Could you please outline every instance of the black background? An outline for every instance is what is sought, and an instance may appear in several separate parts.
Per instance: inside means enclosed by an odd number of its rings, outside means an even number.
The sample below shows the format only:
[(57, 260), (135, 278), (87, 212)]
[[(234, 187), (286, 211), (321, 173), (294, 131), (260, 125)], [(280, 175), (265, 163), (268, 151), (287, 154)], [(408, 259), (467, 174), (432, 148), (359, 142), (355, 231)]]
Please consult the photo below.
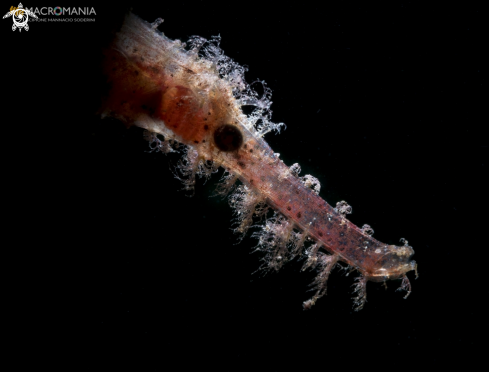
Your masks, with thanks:
[[(427, 7), (413, 3), (316, 5), (307, 2), (271, 5), (250, 2), (126, 4), (115, 8), (84, 4), (75, 5), (96, 7), (95, 23), (30, 23), (30, 31), (11, 32), (11, 19), (0, 22), (4, 51), (4, 110), (9, 113), (4, 123), (5, 205), (10, 205), (7, 228), (16, 238), (5, 249), (13, 255), (5, 261), (6, 306), (22, 319), (13, 325), (31, 324), (20, 333), (20, 345), (32, 339), (58, 347), (88, 355), (108, 355), (115, 343), (134, 350), (143, 344), (148, 354), (144, 361), (158, 370), (177, 360), (182, 368), (191, 364), (216, 367), (222, 363), (231, 371), (250, 361), (258, 368), (263, 361), (277, 368), (280, 363), (299, 362), (304, 368), (327, 367), (337, 362), (345, 367), (390, 369), (405, 366), (471, 366), (480, 361), (487, 346), (487, 240), (486, 233), (488, 139), (482, 129), (488, 118), (482, 108), (486, 69), (481, 57), (486, 48), (480, 8), (467, 6)], [(269, 134), (265, 138), (286, 164), (301, 163), (303, 174), (312, 174), (322, 182), (321, 196), (333, 205), (343, 199), (353, 206), (352, 223), (372, 225), (378, 240), (394, 245), (404, 236), (415, 249), (420, 278), (412, 281), (414, 291), (406, 301), (395, 289), (400, 283), (390, 282), (387, 290), (375, 283), (368, 284), (368, 301), (362, 312), (352, 312), (352, 278), (335, 271), (330, 279), (328, 294), (306, 313), (301, 304), (313, 294), (306, 291), (315, 274), (300, 271), (301, 263), (293, 262), (274, 275), (250, 275), (260, 266), (260, 254), (250, 254), (257, 241), (247, 236), (240, 244), (231, 230), (232, 211), (225, 200), (210, 197), (220, 176), (197, 184), (195, 197), (188, 198), (171, 171), (179, 156), (151, 153), (138, 128), (126, 129), (120, 122), (95, 116), (105, 88), (100, 70), (101, 50), (130, 8), (145, 20), (165, 19), (159, 29), (172, 39), (187, 40), (192, 34), (209, 38), (220, 33), (225, 54), (248, 67), (247, 80), (264, 79), (273, 91), (273, 121), (286, 123), (287, 129), (279, 135)], [(26, 7), (48, 5), (24, 3)], [(123, 362), (129, 354), (114, 359)]]

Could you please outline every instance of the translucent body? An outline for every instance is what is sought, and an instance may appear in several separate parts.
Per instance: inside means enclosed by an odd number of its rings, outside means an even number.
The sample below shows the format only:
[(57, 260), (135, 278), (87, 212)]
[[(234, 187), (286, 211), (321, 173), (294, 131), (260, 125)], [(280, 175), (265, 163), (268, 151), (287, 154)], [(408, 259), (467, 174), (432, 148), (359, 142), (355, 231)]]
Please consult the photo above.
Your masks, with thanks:
[[(378, 241), (371, 236), (373, 232), (367, 225), (360, 229), (344, 217), (352, 208), (342, 201), (334, 209), (319, 196), (319, 182), (312, 176), (299, 177), (300, 166), (287, 167), (262, 138), (265, 133), (274, 129), (279, 130), (281, 125), (270, 122), (270, 93), (265, 87), (265, 94), (260, 98), (243, 79), (244, 70), (224, 55), (215, 42), (207, 44), (200, 38), (192, 38), (190, 50), (186, 50), (180, 41), (172, 41), (156, 30), (157, 24), (150, 24), (129, 13), (111, 48), (106, 52), (105, 71), (112, 88), (101, 113), (115, 117), (130, 125), (136, 125), (146, 129), (153, 147), (164, 152), (172, 151), (176, 142), (186, 145), (185, 159), (179, 164), (186, 189), (192, 189), (196, 175), (208, 176), (220, 165), (229, 172), (219, 191), (228, 192), (238, 178), (243, 183), (231, 197), (231, 204), (236, 210), (239, 233), (245, 233), (256, 215), (266, 217), (267, 206), (275, 211), (275, 216), (267, 220), (260, 233), (255, 234), (259, 239), (258, 250), (265, 252), (265, 268), (278, 269), (289, 259), (303, 255), (308, 259), (304, 266), (319, 269), (315, 284), (318, 290), (311, 300), (305, 302), (303, 307), (308, 308), (321, 296), (325, 294), (328, 275), (338, 262), (343, 262), (359, 271), (362, 275), (356, 286), (356, 306), (361, 309), (366, 299), (366, 282), (403, 278), (402, 288), (409, 291), (410, 286), (405, 273), (416, 268), (415, 262), (411, 260), (414, 251), (407, 243), (402, 246), (387, 245)], [(249, 116), (243, 115), (242, 105), (254, 105), (256, 110)], [(304, 244), (311, 239), (315, 243), (306, 249)], [(155, 134), (163, 134), (164, 140), (158, 139)]]

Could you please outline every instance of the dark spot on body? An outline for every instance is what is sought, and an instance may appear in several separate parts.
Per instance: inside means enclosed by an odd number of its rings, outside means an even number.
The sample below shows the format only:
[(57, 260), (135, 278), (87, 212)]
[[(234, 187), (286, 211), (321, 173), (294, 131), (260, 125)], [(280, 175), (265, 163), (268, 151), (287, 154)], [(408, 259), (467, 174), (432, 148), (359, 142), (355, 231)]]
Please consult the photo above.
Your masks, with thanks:
[(194, 143), (198, 144), (199, 142), (200, 141), (194, 140)]
[(297, 193), (295, 194), (299, 194), (299, 190), (294, 191)]
[[(209, 126), (208, 125), (204, 125), (204, 130), (208, 130), (209, 128)], [(205, 118), (204, 120), (206, 120)]]
[(321, 237), (324, 235), (322, 234), (324, 233), (320, 232), (317, 234)]
[(252, 179), (250, 179), (250, 184), (253, 184), (254, 180)]
[(208, 115), (211, 115), (211, 112), (208, 112)]
[(344, 251), (345, 247), (343, 246), (339, 246), (339, 248), (337, 248), (341, 251)]
[(242, 168), (245, 168), (246, 167), (245, 163), (244, 163), (240, 161), (239, 160), (237, 164)]
[[(228, 124), (224, 124), (216, 129), (214, 132), (214, 141), (217, 147), (222, 151), (226, 152), (235, 151), (242, 147), (243, 141), (243, 136), (240, 130), (236, 127), (232, 125)], [(243, 164), (243, 168), (245, 163), (238, 162), (238, 165)]]
[(289, 206), (287, 206), (287, 210), (290, 211), (291, 211), (291, 207)]
[(252, 153), (253, 151), (253, 149), (250, 149), (249, 152)]
[(244, 144), (244, 147), (246, 150), (248, 146), (246, 145), (248, 144)]
[(301, 212), (298, 212), (297, 214), (297, 218), (301, 218), (302, 216)]
[(140, 74), (139, 73), (137, 70), (134, 70), (134, 73), (136, 76)]

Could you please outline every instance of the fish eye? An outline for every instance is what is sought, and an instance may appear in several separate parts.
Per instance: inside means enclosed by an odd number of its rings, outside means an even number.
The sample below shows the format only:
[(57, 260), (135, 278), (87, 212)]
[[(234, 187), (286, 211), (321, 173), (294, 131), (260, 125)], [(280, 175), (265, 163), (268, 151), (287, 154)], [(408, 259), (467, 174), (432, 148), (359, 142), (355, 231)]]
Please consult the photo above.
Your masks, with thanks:
[(222, 151), (227, 152), (236, 151), (242, 146), (243, 142), (243, 136), (240, 130), (236, 126), (228, 124), (224, 124), (217, 128), (214, 132), (214, 141), (217, 147)]

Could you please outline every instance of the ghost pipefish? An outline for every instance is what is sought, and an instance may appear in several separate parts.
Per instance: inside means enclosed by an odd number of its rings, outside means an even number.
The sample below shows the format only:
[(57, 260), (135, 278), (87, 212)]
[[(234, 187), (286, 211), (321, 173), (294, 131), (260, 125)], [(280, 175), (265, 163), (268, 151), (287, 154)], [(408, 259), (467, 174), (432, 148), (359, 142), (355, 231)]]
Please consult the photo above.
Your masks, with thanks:
[[(185, 190), (193, 190), (196, 177), (208, 177), (221, 166), (226, 170), (217, 192), (222, 195), (227, 195), (236, 215), (234, 231), (244, 236), (257, 217), (265, 221), (252, 236), (258, 238), (257, 250), (263, 253), (262, 270), (279, 270), (285, 262), (297, 257), (304, 259), (303, 269), (311, 268), (318, 272), (313, 284), (316, 293), (302, 305), (307, 310), (326, 292), (328, 278), (332, 269), (341, 262), (361, 273), (356, 279), (354, 305), (356, 310), (362, 309), (366, 300), (366, 285), (368, 281), (379, 282), (395, 279), (403, 279), (400, 288), (410, 294), (411, 286), (406, 273), (412, 270), (417, 271), (417, 264), (412, 259), (414, 251), (404, 238), (400, 246), (384, 244), (372, 237), (373, 230), (367, 225), (359, 228), (346, 219), (346, 215), (351, 213), (351, 207), (342, 200), (334, 208), (319, 196), (320, 182), (311, 175), (300, 176), (300, 167), (297, 163), (288, 168), (262, 137), (270, 131), (280, 131), (284, 124), (271, 122), (271, 90), (262, 82), (264, 93), (260, 97), (244, 79), (244, 68), (225, 55), (219, 47), (219, 36), (209, 40), (196, 36), (191, 37), (186, 44), (168, 38), (157, 29), (163, 20), (148, 23), (130, 12), (111, 45), (105, 52), (104, 70), (111, 88), (100, 111), (102, 117), (111, 116), (123, 122), (128, 126), (135, 125), (145, 129), (144, 135), (152, 149), (166, 153), (179, 150), (184, 154), (179, 164), (177, 177), (183, 181)], [(246, 105), (255, 107), (251, 114), (245, 115), (241, 109)], [(273, 216), (266, 216), (269, 210), (273, 211)], [(242, 183), (235, 187), (237, 179)]]

